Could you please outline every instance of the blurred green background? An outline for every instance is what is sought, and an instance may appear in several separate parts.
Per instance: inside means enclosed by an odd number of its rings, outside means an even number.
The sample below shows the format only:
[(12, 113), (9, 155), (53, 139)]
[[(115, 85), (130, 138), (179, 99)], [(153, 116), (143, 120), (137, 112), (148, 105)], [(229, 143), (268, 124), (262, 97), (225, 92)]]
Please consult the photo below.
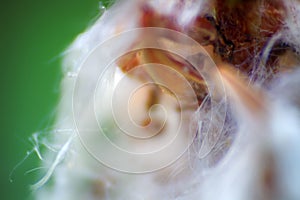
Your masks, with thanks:
[(31, 150), (32, 146), (28, 139), (34, 132), (51, 128), (55, 115), (54, 110), (59, 98), (60, 82), (62, 76), (60, 68), (61, 58), (61, 54), (75, 38), (80, 33), (99, 15), (99, 0), (54, 0), (50, 1), (38, 0), (19, 0), (13, 1), (7, 0), (1, 2), (1, 10), (0, 14), (1, 26), (1, 80), (1, 140), (0, 159), (1, 186), (0, 199), (17, 200), (32, 199), (29, 188), (37, 179), (37, 172), (28, 174), (25, 174), (25, 172), (38, 166), (38, 160), (36, 155), (32, 155), (27, 159), (16, 169), (12, 175), (13, 182), (9, 182), (9, 174), (18, 163), (26, 155), (26, 151)]

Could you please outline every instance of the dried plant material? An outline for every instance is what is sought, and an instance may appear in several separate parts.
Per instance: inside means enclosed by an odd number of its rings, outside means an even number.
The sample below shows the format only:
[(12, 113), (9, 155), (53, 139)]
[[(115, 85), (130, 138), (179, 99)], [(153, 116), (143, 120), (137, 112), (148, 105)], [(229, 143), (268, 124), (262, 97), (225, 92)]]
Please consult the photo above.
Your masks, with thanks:
[(220, 34), (220, 39), (216, 43), (216, 52), (222, 55), (224, 60), (238, 66), (239, 68), (247, 71), (247, 72), (251, 71), (251, 67), (257, 54), (262, 51), (268, 40), (268, 39), (281, 30), (283, 26), (283, 19), (285, 15), (285, 11), (283, 3), (279, 1), (265, 0), (243, 1), (233, 1), (235, 2), (216, 0), (215, 15), (215, 22)]
[(238, 77), (238, 74), (236, 70), (235, 70), (231, 68), (233, 67), (224, 65), (225, 66), (220, 67), (220, 71), (225, 87), (227, 88), (228, 94), (231, 98), (234, 98), (234, 101), (239, 104), (239, 110), (242, 106), (246, 107), (241, 109), (248, 109), (244, 111), (247, 113), (253, 114), (255, 116), (259, 117), (267, 112), (266, 104), (267, 100), (265, 96), (261, 92), (256, 90), (251, 86), (247, 84), (249, 82), (246, 77)]
[[(46, 155), (38, 154), (46, 160), (44, 164), (48, 169), (43, 177), (35, 186), (40, 189), (37, 193), (37, 199), (90, 199), (194, 199), (213, 200), (224, 199), (237, 200), (300, 199), (300, 194), (297, 189), (300, 183), (300, 140), (299, 129), (300, 119), (299, 86), (300, 75), (299, 70), (300, 2), (295, 0), (213, 0), (170, 0), (166, 1), (148, 0), (132, 0), (130, 1), (117, 1), (84, 33), (79, 36), (67, 51), (64, 65), (65, 75), (62, 88), (62, 98), (55, 128), (62, 131), (51, 136), (56, 146), (60, 147), (57, 153), (48, 151)], [(53, 184), (47, 188), (48, 179), (52, 179)]]

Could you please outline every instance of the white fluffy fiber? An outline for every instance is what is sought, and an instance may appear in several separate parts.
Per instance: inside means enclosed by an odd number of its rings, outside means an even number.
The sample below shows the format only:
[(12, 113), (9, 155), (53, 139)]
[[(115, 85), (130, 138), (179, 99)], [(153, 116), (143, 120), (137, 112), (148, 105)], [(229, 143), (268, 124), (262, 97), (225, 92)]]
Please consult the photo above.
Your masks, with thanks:
[[(238, 111), (253, 112), (244, 104), (239, 104), (242, 108), (234, 107), (240, 98), (229, 98), (229, 103), (221, 104), (212, 114), (209, 107), (209, 102), (205, 102), (195, 115), (195, 119), (201, 126), (197, 139), (187, 154), (172, 166), (161, 171), (152, 174), (136, 175), (126, 174), (112, 170), (102, 165), (91, 157), (83, 147), (76, 134), (72, 111), (72, 94), (77, 74), (83, 61), (95, 47), (98, 44), (120, 32), (137, 27), (137, 21), (141, 13), (139, 7), (144, 0), (127, 0), (125, 1), (118, 1), (110, 8), (85, 32), (78, 37), (66, 52), (65, 59), (63, 66), (65, 76), (62, 82), (62, 94), (61, 101), (58, 107), (58, 115), (55, 128), (60, 131), (54, 131), (51, 137), (53, 146), (58, 147), (58, 152), (47, 152), (45, 166), (49, 169), (45, 176), (36, 184), (36, 198), (40, 200), (123, 199), (173, 199), (230, 200), (275, 199), (300, 200), (300, 170), (300, 77), (300, 71), (296, 70), (291, 73), (280, 74), (271, 83), (269, 89), (263, 88), (257, 82), (255, 87), (268, 99), (267, 108), (267, 118), (254, 117)], [(300, 2), (289, 0), (284, 2), (289, 11), (280, 37), (282, 41), (292, 45), (296, 50), (300, 48)], [(204, 10), (204, 0), (194, 1), (186, 0), (180, 14), (176, 15), (178, 22), (184, 26), (187, 21), (191, 21), (199, 11)], [(149, 2), (159, 12), (171, 13), (174, 6), (179, 0), (169, 1), (150, 0)], [(269, 191), (262, 179), (270, 169), (276, 178), (275, 190)], [(211, 132), (222, 131), (217, 135), (205, 135), (205, 123), (212, 115), (213, 120)], [(224, 128), (220, 126), (218, 119), (218, 112), (224, 112), (224, 106), (228, 107)], [(86, 80), (86, 91), (98, 80)], [(209, 152), (206, 156), (199, 158), (197, 153), (204, 153)], [(85, 101), (80, 105), (85, 108)]]

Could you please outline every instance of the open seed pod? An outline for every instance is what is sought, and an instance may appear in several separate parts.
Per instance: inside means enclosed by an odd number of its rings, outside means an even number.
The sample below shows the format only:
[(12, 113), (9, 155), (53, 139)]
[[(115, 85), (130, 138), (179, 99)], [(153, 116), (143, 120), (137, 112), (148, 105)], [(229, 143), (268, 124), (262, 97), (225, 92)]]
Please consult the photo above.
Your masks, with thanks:
[[(62, 98), (55, 128), (59, 130), (70, 130), (60, 134), (54, 134), (51, 139), (60, 149), (59, 153), (47, 152), (47, 156), (52, 162), (43, 163), (47, 170), (44, 177), (36, 184), (38, 199), (193, 199), (228, 199), (232, 200), (247, 199), (299, 199), (300, 195), (295, 188), (300, 179), (298, 170), (289, 172), (286, 162), (291, 166), (300, 166), (297, 157), (299, 153), (299, 137), (295, 131), (300, 118), (296, 118), (300, 108), (294, 103), (287, 103), (288, 108), (295, 108), (295, 113), (290, 113), (292, 109), (284, 111), (285, 102), (299, 92), (296, 87), (286, 98), (279, 94), (288, 88), (278, 86), (281, 81), (286, 82), (288, 76), (297, 81), (300, 77), (298, 72), (299, 60), (300, 5), (298, 1), (244, 0), (169, 0), (165, 1), (149, 0), (132, 0), (130, 1), (117, 1), (85, 32), (78, 37), (66, 52), (64, 67), (66, 73), (62, 87)], [(290, 148), (285, 148), (286, 143), (280, 141), (280, 137), (291, 144)], [(278, 121), (283, 123), (280, 129), (275, 127)], [(51, 178), (53, 185), (46, 184)], [(281, 184), (280, 179), (284, 180), (286, 184)]]

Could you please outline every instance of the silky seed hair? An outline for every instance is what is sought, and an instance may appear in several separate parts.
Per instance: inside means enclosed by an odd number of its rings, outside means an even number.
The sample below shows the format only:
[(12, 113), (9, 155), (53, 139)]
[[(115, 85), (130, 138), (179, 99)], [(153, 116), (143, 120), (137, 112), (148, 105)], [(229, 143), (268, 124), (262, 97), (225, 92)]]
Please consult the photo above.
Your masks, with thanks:
[[(138, 0), (124, 1), (118, 0), (105, 10), (100, 3), (102, 15), (86, 31), (79, 35), (65, 52), (62, 66), (64, 74), (61, 89), (61, 100), (59, 104), (54, 130), (36, 140), (47, 147), (46, 153), (35, 150), (43, 158), (42, 165), (45, 169), (41, 174), (41, 179), (33, 185), (37, 199), (65, 199), (195, 199), (299, 199), (300, 195), (295, 188), (300, 184), (300, 172), (296, 168), (299, 164), (299, 122), (299, 89), (297, 85), (300, 79), (299, 60), (300, 2), (295, 0), (275, 0), (236, 1), (178, 0), (171, 1), (147, 0)], [(190, 127), (186, 127), (187, 137), (196, 135), (192, 144), (183, 157), (171, 165), (158, 172), (139, 175), (122, 173), (103, 166), (92, 157), (82, 145), (74, 124), (72, 102), (74, 87), (82, 64), (97, 45), (122, 32), (143, 27), (160, 27), (175, 30), (187, 35), (203, 45), (221, 71), (220, 75), (226, 85), (215, 87), (225, 87), (226, 96), (221, 96), (218, 105), (209, 97), (205, 85), (201, 84), (202, 76), (197, 77), (198, 82), (192, 82), (200, 105), (194, 113), (189, 114), (193, 116), (191, 124), (197, 126), (196, 133), (189, 133)], [(97, 81), (87, 78), (81, 82), (86, 91), (92, 90)], [(124, 41), (120, 47), (125, 49), (134, 44), (136, 38), (130, 40)], [(97, 126), (83, 116), (81, 121), (91, 128)], [(86, 106), (86, 98), (83, 94), (79, 106), (83, 111)], [(134, 84), (139, 83), (139, 77), (127, 77)], [(114, 63), (117, 73), (124, 74), (118, 63)], [(107, 86), (114, 85), (114, 80), (106, 77)], [(170, 109), (171, 116), (176, 116), (177, 111)], [(286, 129), (290, 133), (285, 137), (281, 136)], [(153, 97), (161, 91), (154, 92), (147, 96)], [(102, 110), (101, 115), (106, 116), (106, 110)], [(110, 132), (115, 131), (115, 127), (111, 126)], [(148, 50), (148, 54), (158, 52)], [(123, 60), (131, 60), (130, 55)], [(89, 71), (87, 77), (95, 71)], [(168, 124), (177, 123), (171, 120)], [(101, 95), (109, 96), (109, 92)], [(240, 24), (233, 24), (236, 20)], [(293, 166), (290, 171), (288, 165)], [(188, 81), (193, 79), (187, 76)], [(240, 25), (238, 29), (232, 28)]]

